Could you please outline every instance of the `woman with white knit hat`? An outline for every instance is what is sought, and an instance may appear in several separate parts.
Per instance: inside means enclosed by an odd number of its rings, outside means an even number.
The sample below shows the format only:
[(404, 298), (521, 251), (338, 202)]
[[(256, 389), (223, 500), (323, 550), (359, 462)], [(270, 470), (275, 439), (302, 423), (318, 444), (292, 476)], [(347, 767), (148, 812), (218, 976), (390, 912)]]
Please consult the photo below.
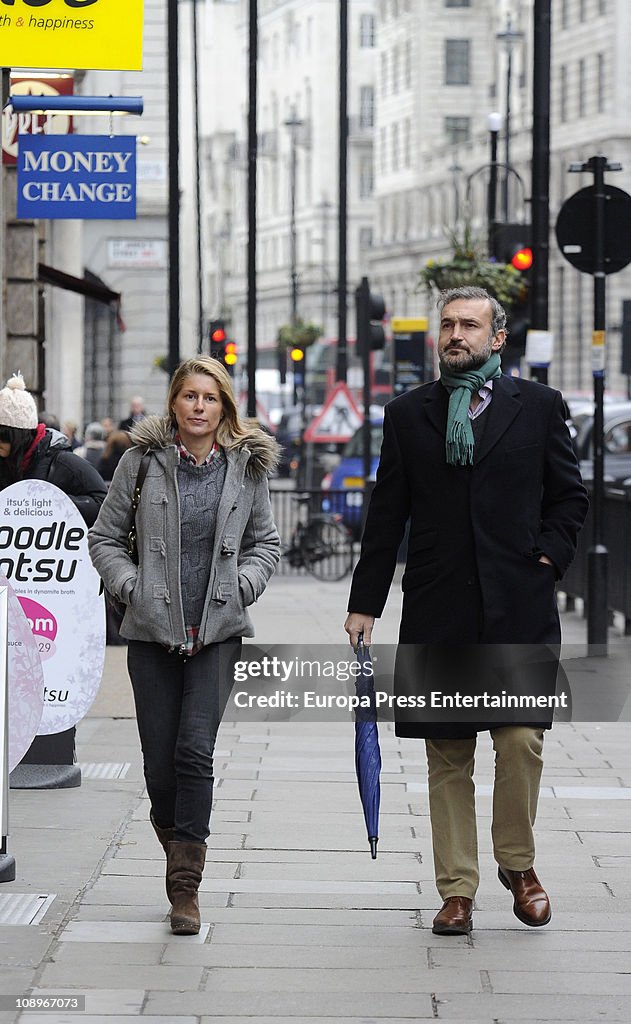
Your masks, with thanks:
[(0, 490), (22, 479), (43, 479), (59, 487), (77, 507), (88, 526), (93, 524), (106, 494), (106, 487), (101, 477), (91, 465), (74, 454), (64, 434), (39, 422), (36, 405), (32, 395), (27, 391), (22, 375), (18, 372), (11, 377), (0, 391)]

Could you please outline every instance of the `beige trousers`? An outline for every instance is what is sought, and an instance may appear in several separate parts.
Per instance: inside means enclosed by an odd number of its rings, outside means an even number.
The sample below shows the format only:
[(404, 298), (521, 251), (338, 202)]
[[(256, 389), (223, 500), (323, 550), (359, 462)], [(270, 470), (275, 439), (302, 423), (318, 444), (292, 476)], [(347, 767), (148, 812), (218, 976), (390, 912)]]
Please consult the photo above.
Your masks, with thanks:
[[(475, 788), (473, 778), (476, 737), (469, 739), (447, 740), (426, 740), (430, 815), (436, 884), (442, 900), (452, 896), (474, 897), (479, 883), (478, 851), (475, 809)], [(533, 866), (535, 853), (533, 826), (535, 821), (542, 768), (543, 730), (520, 726), (506, 726), (491, 730), (495, 759), (491, 833), (495, 860), (507, 870), (524, 871)]]

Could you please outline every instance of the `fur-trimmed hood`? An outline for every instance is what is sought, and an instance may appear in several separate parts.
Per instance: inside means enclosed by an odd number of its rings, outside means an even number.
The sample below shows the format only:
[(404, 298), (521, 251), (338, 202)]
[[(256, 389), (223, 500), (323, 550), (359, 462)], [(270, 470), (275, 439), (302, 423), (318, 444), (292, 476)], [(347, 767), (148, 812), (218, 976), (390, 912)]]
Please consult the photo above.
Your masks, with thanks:
[[(246, 436), (236, 440), (231, 444), (223, 444), (226, 453), (247, 451), (249, 456), (246, 473), (254, 478), (269, 474), (276, 468), (280, 452), (279, 445), (275, 438), (257, 427), (246, 425)], [(130, 432), (130, 439), (134, 445), (151, 449), (165, 449), (174, 445), (174, 432), (169, 418), (152, 415), (136, 423)]]

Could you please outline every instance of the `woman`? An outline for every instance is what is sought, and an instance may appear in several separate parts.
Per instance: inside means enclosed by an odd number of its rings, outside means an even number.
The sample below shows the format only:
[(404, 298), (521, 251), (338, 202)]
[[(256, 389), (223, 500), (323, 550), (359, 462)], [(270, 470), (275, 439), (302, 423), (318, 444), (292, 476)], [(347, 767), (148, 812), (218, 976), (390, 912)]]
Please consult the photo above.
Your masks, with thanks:
[(27, 390), (21, 374), (17, 373), (12, 376), (0, 393), (0, 490), (22, 479), (36, 479), (45, 480), (59, 487), (74, 503), (88, 526), (94, 524), (106, 493), (105, 484), (94, 468), (72, 452), (69, 441), (64, 434), (39, 422), (35, 401)]
[(128, 431), (112, 431), (108, 436), (102, 453), (96, 465), (97, 470), (107, 483), (111, 482), (116, 468), (124, 452), (131, 446), (132, 442)]
[[(279, 560), (280, 541), (272, 516), (267, 479), (277, 460), (277, 442), (239, 418), (229, 375), (219, 360), (202, 355), (185, 361), (174, 374), (168, 394), (166, 419), (150, 416), (135, 425), (131, 434), (135, 447), (123, 455), (89, 540), (92, 559), (108, 590), (127, 605), (120, 634), (128, 639), (128, 665), (134, 696), (153, 826), (167, 856), (167, 894), (171, 903), (171, 928), (175, 934), (196, 934), (201, 926), (197, 893), (204, 866), (212, 800), (212, 757), (216, 735), (231, 689), (230, 664), (239, 654), (241, 637), (254, 635), (247, 607), (260, 597)], [(131, 497), (144, 453), (151, 453), (136, 519), (138, 567), (127, 554), (127, 539), (131, 521)]]

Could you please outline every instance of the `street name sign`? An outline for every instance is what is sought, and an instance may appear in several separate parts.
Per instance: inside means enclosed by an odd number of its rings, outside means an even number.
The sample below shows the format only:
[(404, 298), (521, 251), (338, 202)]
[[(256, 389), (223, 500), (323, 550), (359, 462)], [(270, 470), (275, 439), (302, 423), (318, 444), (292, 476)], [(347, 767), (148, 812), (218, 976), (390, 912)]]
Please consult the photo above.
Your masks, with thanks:
[(142, 70), (143, 0), (0, 0), (0, 66), (27, 68), (59, 68), (113, 70)]
[[(595, 271), (594, 197), (595, 186), (588, 186), (578, 191), (563, 203), (556, 222), (556, 234), (559, 247), (566, 260), (579, 271), (592, 275)], [(604, 274), (617, 273), (631, 261), (631, 196), (619, 188), (606, 184), (604, 188), (606, 198), (604, 204)]]
[(17, 215), (19, 219), (136, 219), (136, 138), (132, 136), (73, 136), (68, 138), (22, 135), (19, 139), (18, 156)]

